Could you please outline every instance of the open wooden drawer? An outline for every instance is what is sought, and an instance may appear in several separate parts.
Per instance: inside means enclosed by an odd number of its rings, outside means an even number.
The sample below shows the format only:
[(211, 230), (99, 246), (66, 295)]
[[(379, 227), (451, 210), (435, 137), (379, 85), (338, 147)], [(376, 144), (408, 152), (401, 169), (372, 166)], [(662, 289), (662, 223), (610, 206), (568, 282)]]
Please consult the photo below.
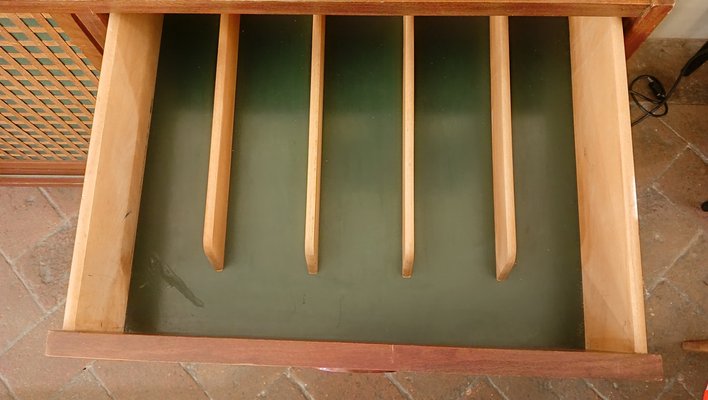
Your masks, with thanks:
[[(289, 242), (278, 242), (278, 238), (302, 231), (305, 219), (287, 214), (290, 207), (304, 210), (303, 198), (290, 185), (297, 185), (304, 194), (308, 85), (293, 84), (260, 99), (255, 82), (272, 79), (279, 85), (287, 68), (309, 75), (309, 61), (294, 49), (302, 44), (306, 55), (309, 51), (309, 18), (242, 17), (236, 136), (260, 137), (237, 142), (236, 176), (249, 185), (233, 188), (226, 256), (236, 260), (220, 273), (193, 262), (192, 231), (179, 221), (202, 221), (209, 137), (190, 130), (194, 127), (210, 128), (217, 27), (215, 16), (202, 26), (200, 21), (167, 17), (164, 33), (162, 15), (111, 14), (88, 159), (63, 330), (50, 332), (47, 340), (47, 355), (122, 360), (288, 365), (336, 370), (455, 372), (546, 377), (603, 377), (648, 380), (662, 379), (661, 356), (647, 354), (641, 267), (623, 39), (620, 17), (570, 17), (544, 36), (534, 23), (512, 22), (512, 93), (514, 92), (514, 71), (532, 81), (534, 73), (522, 74), (524, 64), (540, 58), (551, 71), (528, 86), (540, 92), (526, 94), (526, 103), (513, 103), (526, 113), (513, 123), (521, 138), (528, 127), (527, 150), (552, 181), (560, 173), (576, 185), (543, 185), (564, 194), (564, 200), (553, 202), (556, 192), (532, 198), (517, 197), (517, 208), (541, 221), (556, 210), (566, 216), (548, 223), (557, 229), (546, 235), (544, 228), (519, 220), (519, 246), (542, 258), (536, 273), (531, 266), (513, 270), (509, 281), (496, 283), (493, 272), (467, 273), (470, 263), (494, 270), (494, 246), (470, 240), (473, 252), (446, 247), (446, 242), (459, 242), (460, 234), (483, 235), (493, 242), (490, 138), (471, 146), (468, 138), (445, 145), (440, 139), (460, 139), (421, 132), (415, 153), (428, 166), (417, 166), (416, 194), (423, 198), (411, 217), (419, 222), (415, 276), (410, 281), (400, 278), (401, 257), (380, 261), (395, 266), (378, 276), (374, 260), (381, 254), (358, 246), (363, 255), (321, 249), (323, 262), (318, 275), (308, 277), (302, 254), (296, 263), (283, 264), (272, 253), (290, 254)], [(370, 153), (406, 143), (399, 137), (407, 106), (398, 108), (395, 118), (379, 105), (401, 94), (400, 48), (387, 56), (387, 32), (402, 31), (403, 23), (368, 19), (369, 50), (379, 48), (370, 74), (346, 85), (340, 77), (356, 77), (345, 66), (354, 64), (362, 49), (357, 47), (356, 16), (331, 21), (328, 39), (346, 45), (327, 62), (341, 68), (324, 87), (324, 107), (341, 111), (338, 118), (324, 116), (323, 236), (341, 234), (344, 240), (329, 240), (329, 248), (359, 245), (346, 240), (349, 229), (360, 236), (367, 227), (360, 225), (388, 216), (383, 210), (391, 197), (400, 199), (404, 154), (375, 155), (363, 162), (366, 180), (338, 172), (335, 157), (327, 167), (328, 151), (371, 149)], [(441, 19), (416, 21), (416, 112), (448, 116), (447, 122), (458, 127), (461, 110), (434, 107), (462, 105), (472, 91), (489, 86), (489, 77), (437, 92), (423, 80), (459, 74), (460, 66), (427, 69), (421, 58), (440, 56), (430, 32), (457, 53), (467, 45), (483, 49), (474, 35), (489, 29), (486, 20), (443, 21)], [(460, 204), (443, 196), (465, 185), (458, 175), (424, 176), (446, 170), (435, 167), (445, 163), (455, 172), (461, 164), (477, 169), (473, 174), (486, 177), (479, 189), (462, 189), (466, 196), (479, 191), (478, 210), (461, 216), (482, 227), (474, 231), (446, 231), (432, 219), (442, 215), (455, 227), (455, 218), (443, 210)], [(373, 134), (357, 143), (350, 129), (367, 129), (358, 117), (399, 127), (399, 136), (389, 143)], [(400, 219), (406, 220), (405, 204), (389, 211), (400, 230), (373, 227), (367, 243), (401, 244)], [(292, 165), (304, 167), (301, 174), (284, 169), (265, 184), (247, 168), (293, 159)], [(547, 321), (532, 321), (557, 310), (578, 309), (557, 317), (571, 321), (561, 338), (533, 340), (535, 332), (552, 332), (557, 325)], [(514, 47), (529, 46), (529, 41), (569, 35), (548, 45), (562, 50), (533, 52), (514, 61)], [(356, 223), (360, 216), (330, 207), (334, 203), (378, 204), (379, 211)], [(474, 318), (459, 298), (496, 308), (515, 317), (489, 318), (488, 310)], [(505, 98), (484, 102), (473, 118), (489, 134), (489, 111), (498, 110)], [(336, 90), (365, 91), (365, 103), (337, 98)], [(567, 72), (567, 90), (542, 89)], [(392, 91), (366, 92), (391, 77), (397, 82)], [(272, 198), (294, 196), (274, 218)], [(421, 131), (435, 132), (434, 119), (414, 119)], [(539, 125), (560, 133), (538, 144)], [(304, 131), (300, 138), (271, 134), (281, 128)], [(388, 182), (399, 183), (394, 194), (376, 194)], [(497, 331), (482, 333), (472, 327), (495, 324)], [(179, 208), (201, 197), (201, 209)], [(554, 140), (567, 152), (555, 160)], [(329, 184), (338, 185), (339, 197), (325, 192)], [(158, 58), (181, 66), (164, 70)], [(234, 312), (244, 319), (237, 322), (223, 318)], [(517, 172), (538, 180), (517, 163)], [(188, 45), (195, 49), (189, 56), (179, 55)], [(567, 67), (553, 67), (565, 54)], [(266, 197), (248, 197), (252, 187)], [(262, 216), (269, 229), (264, 233), (258, 224)], [(335, 127), (350, 134), (327, 135)], [(144, 294), (141, 289), (152, 286), (158, 294)], [(521, 287), (522, 298), (506, 288)], [(245, 57), (257, 53), (264, 64)], [(253, 243), (252, 236), (275, 240)], [(231, 310), (209, 314), (209, 307)], [(528, 244), (531, 237), (552, 237)], [(343, 317), (343, 306), (356, 317)], [(518, 186), (533, 194), (534, 186)], [(374, 178), (373, 188), (361, 188)], [(436, 248), (425, 248), (427, 238)]]

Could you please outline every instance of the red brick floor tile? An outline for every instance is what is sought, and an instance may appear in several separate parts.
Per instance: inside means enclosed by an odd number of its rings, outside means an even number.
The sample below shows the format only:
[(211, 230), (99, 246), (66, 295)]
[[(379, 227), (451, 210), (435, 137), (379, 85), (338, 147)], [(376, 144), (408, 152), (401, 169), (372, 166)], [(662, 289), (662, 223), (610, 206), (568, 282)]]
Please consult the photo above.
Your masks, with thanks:
[(586, 400), (604, 400), (598, 394), (587, 385), (583, 379), (553, 379), (548, 382), (551, 390), (561, 399)]
[(82, 186), (70, 186), (68, 187), (47, 187), (41, 189), (48, 195), (51, 200), (59, 209), (66, 218), (75, 218), (78, 214), (82, 191)]
[(88, 370), (84, 370), (75, 377), (55, 394), (50, 400), (111, 400), (109, 395), (96, 379)]
[(691, 399), (691, 395), (682, 385), (677, 382), (675, 382), (668, 387), (661, 393), (657, 399), (662, 400), (680, 400)]
[(708, 201), (708, 164), (704, 161), (691, 149), (686, 149), (681, 154), (667, 171), (657, 180), (656, 184), (658, 189), (675, 204), (694, 218), (701, 220), (708, 226), (708, 213), (701, 211), (700, 207), (703, 202)]
[(104, 384), (115, 400), (166, 399), (174, 400), (185, 399), (208, 399), (207, 395), (184, 369), (179, 364), (167, 363), (146, 363), (111, 361), (97, 361), (93, 366), (96, 375)]
[[(307, 399), (297, 384), (293, 382), (285, 376), (280, 376), (279, 378), (263, 391), (259, 393), (256, 397), (249, 397), (252, 398), (275, 400), (307, 400)], [(235, 399), (238, 397), (228, 397)]]
[(503, 394), (510, 399), (527, 399), (532, 400), (551, 399), (555, 400), (557, 398), (547, 380), (542, 379), (515, 377), (491, 377), (490, 379)]
[(10, 393), (8, 389), (4, 384), (4, 383), (0, 381), (0, 400), (14, 400)]
[(663, 356), (664, 373), (667, 378), (675, 377), (686, 354), (681, 348), (681, 343), (686, 340), (704, 337), (708, 337), (708, 316), (703, 308), (693, 302), (686, 296), (677, 291), (669, 282), (663, 281), (654, 289), (646, 302), (646, 309), (647, 331), (649, 343), (649, 352), (659, 353)]
[(345, 373), (327, 372), (310, 369), (293, 369), (291, 374), (295, 380), (301, 382), (314, 399), (339, 399), (343, 400), (348, 399), (402, 399), (404, 398), (396, 387), (382, 374), (354, 373)]
[(0, 257), (0, 292), (1, 296), (0, 305), (0, 352), (6, 349), (8, 345), (33, 324), (42, 316), (42, 312), (35, 302), (26, 288), (2, 257)]
[[(676, 375), (676, 384), (684, 387), (695, 399), (702, 399), (704, 392), (708, 386), (708, 356), (704, 353), (686, 352), (685, 356), (678, 368), (678, 372)], [(701, 336), (702, 339), (708, 339), (708, 335)]]
[[(656, 76), (665, 86), (667, 90), (673, 83), (684, 64), (699, 50), (706, 40), (683, 40), (661, 39), (651, 39), (646, 41), (630, 59), (627, 64), (628, 70), (628, 77), (630, 81), (640, 74), (650, 74)], [(682, 104), (708, 104), (708, 88), (705, 84), (708, 80), (708, 69), (702, 67), (688, 78), (684, 78), (671, 99), (671, 103)]]
[(704, 231), (693, 244), (676, 262), (666, 273), (665, 277), (681, 292), (689, 297), (690, 300), (696, 304), (703, 305), (704, 309), (708, 309), (708, 232)]
[(680, 255), (684, 252), (686, 247), (701, 231), (700, 225), (692, 218), (683, 213), (667, 199), (655, 190), (651, 188), (639, 194), (638, 203), (639, 215), (640, 241), (644, 281), (646, 288), (652, 288)]
[(651, 382), (629, 381), (620, 381), (616, 382), (608, 380), (587, 380), (605, 399), (614, 400), (649, 400), (656, 399), (664, 390), (666, 382)]
[(33, 244), (47, 236), (57, 228), (62, 221), (61, 217), (37, 188), (29, 187), (0, 187), (0, 236), (0, 251), (11, 261), (33, 246)]
[(215, 364), (186, 364), (185, 366), (199, 382), (212, 399), (250, 399), (255, 398), (286, 374), (284, 368), (219, 365)]
[(654, 180), (664, 172), (683, 149), (687, 147), (686, 143), (660, 121), (652, 118), (645, 121), (635, 127), (632, 132), (635, 175), (637, 190), (641, 192), (654, 182)]
[(500, 400), (504, 399), (501, 393), (494, 388), (486, 377), (480, 377), (473, 385), (467, 388), (460, 399), (469, 400)]
[(71, 223), (41, 242), (14, 262), (15, 268), (36, 296), (42, 306), (47, 310), (64, 301), (67, 291), (75, 233), (75, 223)]
[(51, 329), (61, 329), (62, 311), (56, 311), (32, 330), (9, 350), (0, 356), (0, 373), (5, 379), (13, 393), (20, 399), (47, 399), (79, 373), (88, 362), (84, 360), (61, 358), (51, 358), (44, 355), (45, 342), (47, 331)]
[(465, 390), (478, 378), (464, 375), (436, 373), (398, 373), (390, 375), (415, 399), (417, 400), (432, 399), (457, 399), (464, 394)]
[(670, 112), (661, 119), (679, 135), (701, 153), (703, 158), (708, 157), (708, 105), (671, 105)]

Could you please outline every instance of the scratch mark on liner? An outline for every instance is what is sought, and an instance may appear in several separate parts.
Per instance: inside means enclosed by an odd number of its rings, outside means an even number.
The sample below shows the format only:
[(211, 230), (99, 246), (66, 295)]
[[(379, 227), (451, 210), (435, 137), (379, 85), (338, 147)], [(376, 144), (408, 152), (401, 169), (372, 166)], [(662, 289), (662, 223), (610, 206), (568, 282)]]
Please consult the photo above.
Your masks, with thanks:
[(149, 258), (149, 268), (150, 272), (158, 275), (170, 286), (176, 289), (195, 306), (202, 308), (204, 307), (204, 302), (200, 299), (192, 292), (184, 281), (172, 270), (168, 264), (164, 263), (153, 253)]

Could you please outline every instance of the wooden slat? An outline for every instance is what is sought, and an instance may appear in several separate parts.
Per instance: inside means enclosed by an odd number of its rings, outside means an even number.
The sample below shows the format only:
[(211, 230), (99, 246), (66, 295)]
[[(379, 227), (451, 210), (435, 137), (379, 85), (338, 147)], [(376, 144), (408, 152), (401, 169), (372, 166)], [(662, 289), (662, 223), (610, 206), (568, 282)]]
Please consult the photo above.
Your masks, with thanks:
[(647, 349), (637, 209), (625, 59), (621, 18), (616, 17), (573, 17), (569, 18), (576, 164), (579, 206), (579, 214), (586, 348), (590, 350), (644, 353)]
[(318, 270), (319, 216), (320, 212), (320, 192), (321, 170), (322, 138), (323, 91), (324, 81), (324, 54), (325, 32), (325, 15), (314, 15), (312, 23), (312, 47), (311, 70), (309, 125), (306, 208), (305, 233), (305, 256), (308, 274), (316, 274)]
[(83, 183), (83, 176), (67, 175), (0, 175), (0, 186), (23, 186), (28, 187), (65, 186), (81, 186)]
[(83, 161), (59, 161), (61, 162), (52, 161), (4, 160), (0, 159), (0, 175), (76, 175), (83, 176), (87, 164)]
[[(81, 13), (73, 14), (75, 19), (79, 21), (88, 37), (101, 52), (103, 54), (103, 48), (105, 43), (108, 19), (106, 14), (96, 14), (90, 11)], [(100, 68), (98, 64), (97, 68)]]
[(403, 16), (403, 100), (402, 169), (403, 173), (402, 184), (402, 276), (409, 279), (412, 275), (415, 253), (415, 220), (414, 197), (415, 193), (414, 186), (414, 109), (415, 101), (414, 84), (415, 80), (414, 67), (414, 16)]
[(655, 355), (570, 351), (498, 349), (331, 342), (166, 336), (126, 334), (85, 333), (61, 331), (49, 331), (45, 353), (50, 356), (117, 360), (176, 362), (195, 362), (233, 364), (304, 367), (345, 370), (447, 372), (475, 375), (500, 375), (533, 376), (552, 378), (602, 378), (644, 380), (662, 380), (662, 356)]
[(649, 8), (639, 16), (635, 18), (629, 18), (625, 20), (624, 28), (625, 36), (624, 42), (625, 44), (625, 56), (628, 60), (632, 55), (669, 13), (672, 9), (674, 5), (674, 0), (655, 0)]
[(269, 14), (288, 14), (365, 15), (534, 15), (557, 16), (585, 15), (590, 16), (640, 16), (655, 0), (547, 0), (541, 1), (519, 0), (320, 0), (302, 0), (294, 1), (272, 0), (127, 0), (119, 1), (97, 0), (0, 0), (0, 9), (10, 12), (43, 11), (78, 13), (90, 10), (95, 13), (118, 12), (145, 13), (198, 13)]
[(682, 346), (683, 350), (695, 352), (701, 352), (708, 353), (708, 340), (697, 340), (693, 341), (683, 341)]
[(516, 231), (512, 139), (511, 100), (509, 52), (508, 17), (504, 16), (492, 16), (490, 20), (491, 117), (492, 136), (493, 183), (496, 268), (496, 278), (501, 281), (507, 278), (516, 261)]
[(75, 14), (59, 13), (52, 13), (51, 16), (68, 36), (69, 36), (71, 40), (81, 51), (96, 69), (100, 68), (101, 64), (103, 50), (102, 46), (98, 46), (97, 44), (85, 29), (81, 21), (77, 18)]
[(77, 330), (119, 332), (123, 331), (144, 167), (162, 24), (162, 15), (145, 15), (113, 14), (110, 19), (92, 132), (72, 263), (64, 320), (64, 329)]
[(215, 270), (220, 272), (224, 267), (224, 259), (232, 151), (232, 144), (234, 124), (234, 115), (240, 19), (240, 15), (222, 14), (220, 21), (219, 40), (217, 58), (211, 140), (203, 236), (203, 247), (206, 255)]

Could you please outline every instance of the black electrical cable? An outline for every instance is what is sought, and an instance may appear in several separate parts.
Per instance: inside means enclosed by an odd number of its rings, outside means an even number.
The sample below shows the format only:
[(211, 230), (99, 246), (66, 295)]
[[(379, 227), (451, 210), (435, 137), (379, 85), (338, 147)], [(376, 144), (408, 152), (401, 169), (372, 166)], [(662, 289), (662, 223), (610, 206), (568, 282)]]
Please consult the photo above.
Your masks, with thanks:
[[(704, 63), (708, 58), (708, 42), (706, 42), (698, 52), (686, 62), (668, 92), (665, 89), (661, 82), (655, 76), (644, 74), (633, 79), (629, 86), (629, 94), (635, 104), (643, 113), (641, 117), (632, 122), (632, 127), (648, 117), (661, 117), (667, 114), (669, 110), (668, 101), (676, 89), (682, 78), (690, 75)], [(635, 85), (642, 80), (647, 81), (647, 87), (652, 94), (648, 95), (635, 90)], [(650, 104), (649, 109), (642, 104), (642, 101), (646, 102)]]
[[(631, 122), (632, 127), (650, 116), (655, 117), (660, 117), (666, 115), (669, 110), (668, 101), (683, 77), (680, 73), (667, 93), (659, 80), (655, 76), (645, 74), (639, 76), (632, 80), (629, 87), (630, 96), (635, 104), (644, 113), (641, 117)], [(641, 80), (647, 80), (649, 89), (652, 91), (653, 98), (639, 92), (634, 89), (636, 83)], [(641, 100), (650, 103), (654, 107), (647, 108), (641, 103)]]

